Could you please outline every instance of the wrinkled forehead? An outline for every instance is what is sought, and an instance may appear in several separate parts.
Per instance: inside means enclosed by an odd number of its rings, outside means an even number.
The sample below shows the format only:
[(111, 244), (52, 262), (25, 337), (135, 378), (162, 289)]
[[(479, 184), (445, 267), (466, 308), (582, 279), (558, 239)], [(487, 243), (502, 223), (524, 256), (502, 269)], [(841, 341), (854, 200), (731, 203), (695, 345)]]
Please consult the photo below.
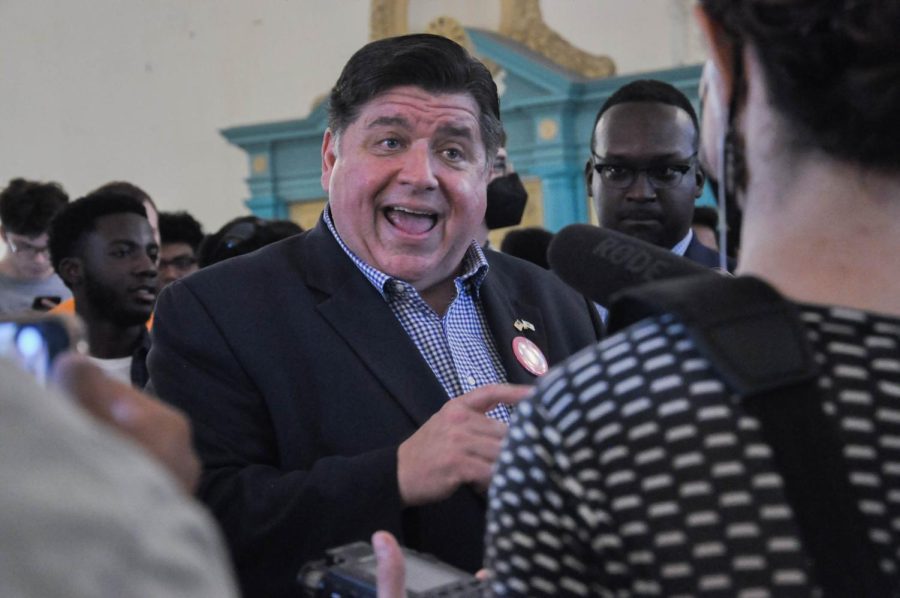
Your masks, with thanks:
[(422, 127), (452, 126), (474, 128), (474, 132), (480, 137), (479, 125), (480, 113), (479, 107), (471, 94), (463, 92), (431, 92), (421, 88), (412, 86), (402, 86), (389, 89), (372, 98), (363, 105), (354, 124), (366, 128), (381, 122)]

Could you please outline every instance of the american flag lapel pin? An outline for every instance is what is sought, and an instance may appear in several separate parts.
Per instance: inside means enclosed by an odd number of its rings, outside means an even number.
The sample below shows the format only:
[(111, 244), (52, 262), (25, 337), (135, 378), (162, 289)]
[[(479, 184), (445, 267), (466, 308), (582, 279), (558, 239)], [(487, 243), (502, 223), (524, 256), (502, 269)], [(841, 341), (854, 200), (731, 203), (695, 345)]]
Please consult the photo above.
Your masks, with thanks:
[(518, 319), (514, 323), (514, 327), (520, 332), (526, 330), (535, 331), (534, 325), (526, 320)]

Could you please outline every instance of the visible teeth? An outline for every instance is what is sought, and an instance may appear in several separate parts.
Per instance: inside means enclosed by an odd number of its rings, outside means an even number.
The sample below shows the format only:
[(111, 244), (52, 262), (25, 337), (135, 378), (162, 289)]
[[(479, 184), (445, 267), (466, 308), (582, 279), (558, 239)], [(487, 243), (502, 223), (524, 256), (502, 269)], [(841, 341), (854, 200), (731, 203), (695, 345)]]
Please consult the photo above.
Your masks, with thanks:
[(432, 217), (433, 215), (432, 213), (419, 211), (414, 210), (403, 207), (393, 207), (389, 208), (389, 209), (406, 213), (413, 215), (419, 216)]
[(393, 226), (407, 234), (419, 235), (424, 234), (433, 229), (437, 222), (438, 216), (434, 213), (424, 211), (420, 211), (398, 206), (385, 208), (384, 213), (386, 218)]

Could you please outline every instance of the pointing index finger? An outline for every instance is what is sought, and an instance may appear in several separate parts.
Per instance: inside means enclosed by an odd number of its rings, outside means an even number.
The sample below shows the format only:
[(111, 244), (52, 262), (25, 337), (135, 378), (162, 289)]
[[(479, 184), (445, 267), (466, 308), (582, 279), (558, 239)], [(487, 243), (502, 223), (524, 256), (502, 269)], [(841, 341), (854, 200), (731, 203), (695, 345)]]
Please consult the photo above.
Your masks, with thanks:
[(525, 385), (503, 384), (493, 384), (480, 387), (460, 397), (468, 407), (479, 412), (487, 412), (501, 403), (509, 405), (514, 405), (518, 403), (526, 396), (530, 393), (533, 387)]

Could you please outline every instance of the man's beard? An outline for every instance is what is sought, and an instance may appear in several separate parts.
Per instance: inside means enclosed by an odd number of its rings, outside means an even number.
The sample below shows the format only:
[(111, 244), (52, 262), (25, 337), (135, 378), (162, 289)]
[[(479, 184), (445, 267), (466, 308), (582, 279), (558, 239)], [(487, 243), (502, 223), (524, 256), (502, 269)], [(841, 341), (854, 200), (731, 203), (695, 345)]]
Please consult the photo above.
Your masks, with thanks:
[(85, 294), (90, 304), (94, 307), (94, 312), (102, 314), (103, 318), (120, 327), (128, 327), (143, 324), (147, 321), (150, 314), (142, 310), (126, 308), (119, 304), (124, 300), (122, 296), (85, 273), (84, 280), (84, 286)]

